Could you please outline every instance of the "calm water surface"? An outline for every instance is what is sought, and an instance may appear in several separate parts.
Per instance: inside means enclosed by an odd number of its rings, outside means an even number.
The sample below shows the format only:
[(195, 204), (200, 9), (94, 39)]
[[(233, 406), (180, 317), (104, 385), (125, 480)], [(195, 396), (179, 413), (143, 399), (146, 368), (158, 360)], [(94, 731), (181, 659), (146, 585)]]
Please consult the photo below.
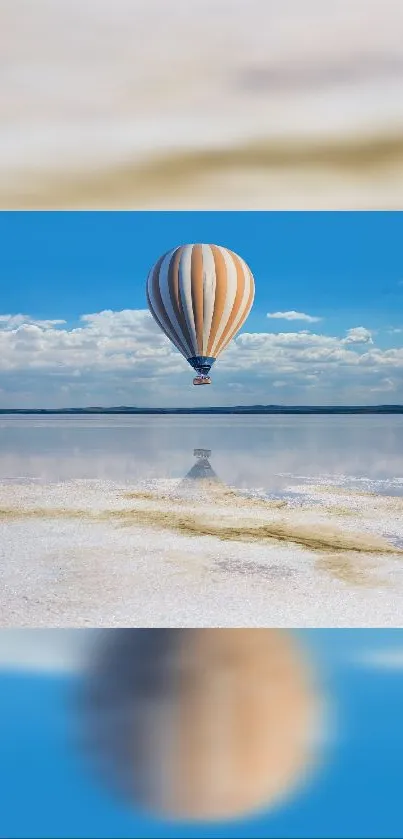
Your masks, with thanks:
[(199, 447), (211, 449), (211, 465), (223, 481), (241, 488), (257, 488), (274, 491), (293, 483), (316, 482), (334, 482), (392, 494), (403, 494), (403, 416), (236, 416), (113, 416), (109, 415), (73, 416), (4, 415), (0, 419), (0, 481), (29, 479), (55, 481), (74, 479), (93, 479), (135, 482), (140, 480), (182, 478), (194, 463), (193, 449)]

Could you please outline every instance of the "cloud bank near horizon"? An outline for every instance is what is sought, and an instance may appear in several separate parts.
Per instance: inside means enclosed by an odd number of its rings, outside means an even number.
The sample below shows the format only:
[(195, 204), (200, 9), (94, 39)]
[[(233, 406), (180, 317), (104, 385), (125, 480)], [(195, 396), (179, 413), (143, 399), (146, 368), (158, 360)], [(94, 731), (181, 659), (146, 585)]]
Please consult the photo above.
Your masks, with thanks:
[(330, 335), (305, 329), (286, 332), (242, 332), (221, 356), (214, 370), (214, 387), (203, 390), (204, 398), (192, 385), (192, 372), (187, 363), (159, 330), (147, 310), (105, 311), (82, 314), (77, 325), (72, 326), (61, 320), (39, 320), (24, 314), (0, 315), (0, 407), (62, 407), (123, 404), (143, 406), (214, 405), (280, 402), (286, 404), (364, 404), (380, 402), (403, 403), (403, 346), (384, 348), (377, 343), (380, 337), (362, 325), (351, 327), (342, 335)]

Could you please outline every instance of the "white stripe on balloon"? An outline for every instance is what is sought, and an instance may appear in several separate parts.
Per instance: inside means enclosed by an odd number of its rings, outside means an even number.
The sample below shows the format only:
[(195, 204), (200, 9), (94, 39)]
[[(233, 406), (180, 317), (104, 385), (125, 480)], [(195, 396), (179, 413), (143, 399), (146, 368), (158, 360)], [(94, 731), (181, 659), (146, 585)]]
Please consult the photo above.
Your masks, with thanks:
[(160, 314), (159, 310), (159, 306), (154, 294), (152, 280), (155, 268), (155, 265), (148, 276), (147, 285), (148, 293), (153, 311), (151, 313), (160, 328), (176, 347), (183, 357), (183, 352), (172, 329), (169, 324), (166, 317)]
[(198, 355), (197, 341), (195, 323), (192, 300), (191, 275), (191, 262), (193, 245), (184, 246), (181, 256), (179, 266), (179, 286), (183, 309), (187, 325), (191, 338), (190, 355), (189, 357)]
[(177, 249), (176, 247), (165, 258), (160, 268), (159, 277), (159, 288), (166, 314), (166, 318), (174, 335), (183, 343), (190, 356), (191, 350), (176, 316), (172, 303), (169, 290), (168, 281), (168, 275), (171, 262)]

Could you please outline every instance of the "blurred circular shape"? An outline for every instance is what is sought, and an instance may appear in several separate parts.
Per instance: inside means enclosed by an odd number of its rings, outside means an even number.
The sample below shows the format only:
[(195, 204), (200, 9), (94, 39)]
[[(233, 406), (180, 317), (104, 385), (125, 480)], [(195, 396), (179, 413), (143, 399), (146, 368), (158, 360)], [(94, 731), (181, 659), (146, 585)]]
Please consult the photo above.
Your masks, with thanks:
[(84, 700), (84, 731), (86, 748), (98, 771), (102, 770), (108, 783), (127, 796), (133, 804), (155, 815), (182, 820), (209, 820), (232, 819), (276, 804), (300, 784), (312, 760), (317, 703), (312, 673), (294, 635), (286, 630), (260, 629), (134, 629), (130, 630), (106, 630), (98, 649), (93, 650), (91, 667), (85, 680)]

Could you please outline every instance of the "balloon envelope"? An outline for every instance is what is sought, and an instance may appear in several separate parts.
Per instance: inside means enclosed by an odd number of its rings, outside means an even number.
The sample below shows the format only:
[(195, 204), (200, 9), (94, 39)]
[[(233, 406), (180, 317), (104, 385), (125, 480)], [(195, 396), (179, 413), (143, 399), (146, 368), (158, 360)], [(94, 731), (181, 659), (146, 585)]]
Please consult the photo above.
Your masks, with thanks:
[(231, 250), (220, 246), (207, 244), (191, 244), (178, 247), (164, 254), (153, 267), (148, 275), (146, 287), (147, 299), (150, 312), (162, 330), (200, 376), (206, 376), (215, 360), (242, 327), (253, 305), (255, 289), (254, 278), (248, 266), (242, 258)]

